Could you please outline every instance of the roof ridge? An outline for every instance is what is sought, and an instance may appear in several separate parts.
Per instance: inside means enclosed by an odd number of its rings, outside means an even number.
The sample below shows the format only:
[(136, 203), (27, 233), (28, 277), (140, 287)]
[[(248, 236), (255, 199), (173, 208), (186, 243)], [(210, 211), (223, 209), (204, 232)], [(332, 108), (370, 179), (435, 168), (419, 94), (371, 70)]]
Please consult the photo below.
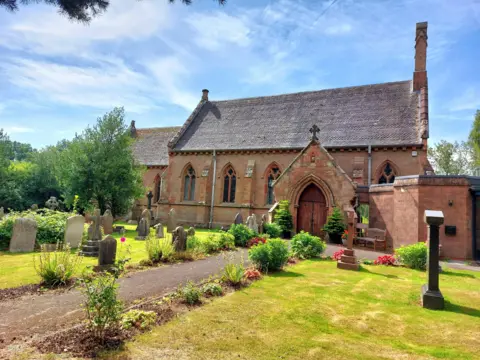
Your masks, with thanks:
[(160, 127), (153, 127), (143, 128), (139, 128), (135, 129), (138, 131), (155, 130), (164, 130), (171, 129), (173, 132), (173, 130), (177, 130), (183, 126), (179, 125), (178, 126), (174, 126)]
[(411, 83), (413, 80), (402, 80), (400, 81), (387, 82), (381, 83), (377, 83), (361, 85), (349, 86), (316, 90), (303, 91), (290, 93), (285, 93), (273, 95), (238, 98), (219, 100), (210, 100), (211, 103), (219, 103), (236, 101), (258, 99), (264, 99), (273, 98), (290, 95), (309, 94), (317, 93), (335, 90), (342, 90), (363, 88), (384, 85), (398, 84), (405, 83)]

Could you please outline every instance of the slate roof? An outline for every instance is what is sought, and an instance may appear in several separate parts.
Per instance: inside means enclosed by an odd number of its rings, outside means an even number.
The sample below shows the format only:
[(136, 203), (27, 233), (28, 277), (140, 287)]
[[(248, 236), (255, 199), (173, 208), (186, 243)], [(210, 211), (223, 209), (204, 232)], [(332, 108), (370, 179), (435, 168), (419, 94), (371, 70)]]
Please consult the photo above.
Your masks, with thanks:
[(314, 123), (320, 128), (319, 141), (325, 147), (339, 147), (372, 145), (383, 146), (417, 145), (422, 143), (419, 122), (419, 94), (412, 92), (412, 81), (407, 81), (387, 83), (272, 96), (219, 101), (209, 101), (197, 108), (170, 146), (177, 151), (267, 149), (290, 148), (302, 148), (307, 145), (311, 137), (309, 130)]
[(143, 165), (152, 166), (168, 166), (168, 143), (182, 127), (160, 127), (158, 128), (140, 128), (136, 129), (137, 136), (133, 145), (133, 153), (136, 160)]

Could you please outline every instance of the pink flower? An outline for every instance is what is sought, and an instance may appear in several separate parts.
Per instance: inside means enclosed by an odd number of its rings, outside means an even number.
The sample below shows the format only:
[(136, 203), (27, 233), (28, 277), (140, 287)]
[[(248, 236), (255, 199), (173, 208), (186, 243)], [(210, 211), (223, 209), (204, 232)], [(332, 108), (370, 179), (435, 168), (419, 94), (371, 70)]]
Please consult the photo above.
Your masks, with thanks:
[(125, 239), (127, 238), (123, 237), (119, 240), (123, 243), (127, 240)]

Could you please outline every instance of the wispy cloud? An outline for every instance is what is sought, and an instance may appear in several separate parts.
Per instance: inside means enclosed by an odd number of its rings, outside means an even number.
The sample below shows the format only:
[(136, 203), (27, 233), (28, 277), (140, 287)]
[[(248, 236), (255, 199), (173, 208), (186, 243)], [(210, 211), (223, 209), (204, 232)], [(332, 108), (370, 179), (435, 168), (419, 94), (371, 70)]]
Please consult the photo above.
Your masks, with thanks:
[(5, 130), (7, 134), (29, 133), (31, 133), (35, 132), (35, 129), (29, 127), (13, 126), (5, 126), (3, 129)]

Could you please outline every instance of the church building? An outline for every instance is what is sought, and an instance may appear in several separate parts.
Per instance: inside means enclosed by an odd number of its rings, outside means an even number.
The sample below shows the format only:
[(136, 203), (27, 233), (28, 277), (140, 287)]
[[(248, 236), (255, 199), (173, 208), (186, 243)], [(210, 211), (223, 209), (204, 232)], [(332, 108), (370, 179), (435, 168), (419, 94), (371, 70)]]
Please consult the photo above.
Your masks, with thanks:
[[(289, 200), (294, 221), (294, 232), (302, 230), (319, 235), (328, 215), (335, 206), (343, 209), (360, 204), (368, 194), (369, 186), (376, 184), (391, 184), (400, 176), (430, 174), (432, 170), (427, 158), (427, 142), (429, 135), (427, 70), (427, 22), (416, 24), (414, 76), (402, 81), (288, 94), (228, 100), (215, 100), (208, 90), (203, 90), (200, 102), (185, 122), (182, 127), (137, 129), (132, 121), (132, 136), (136, 137), (134, 152), (138, 161), (148, 167), (143, 183), (153, 192), (152, 207), (158, 218), (164, 220), (169, 210), (175, 209), (179, 224), (215, 227), (232, 223), (236, 213), (242, 213), (244, 218), (255, 213), (258, 219), (281, 200)], [(137, 203), (137, 213), (146, 205), (146, 198)]]

